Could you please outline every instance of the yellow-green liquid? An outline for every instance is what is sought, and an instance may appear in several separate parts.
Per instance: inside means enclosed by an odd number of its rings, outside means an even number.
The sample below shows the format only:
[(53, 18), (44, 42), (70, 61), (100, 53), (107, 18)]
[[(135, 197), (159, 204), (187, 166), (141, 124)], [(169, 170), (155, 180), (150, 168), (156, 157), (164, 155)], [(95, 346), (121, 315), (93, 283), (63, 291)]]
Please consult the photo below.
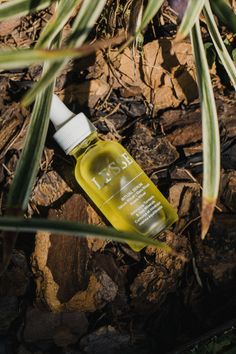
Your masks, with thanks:
[[(178, 217), (175, 211), (170, 205), (166, 199), (134, 160), (123, 146), (116, 142), (98, 140), (97, 133), (93, 133), (75, 148), (71, 153), (76, 158), (75, 177), (80, 185), (108, 220), (116, 229), (124, 231), (137, 232), (150, 237), (154, 237), (172, 224), (177, 221)], [(138, 251), (144, 247), (130, 241), (129, 245), (133, 250)]]

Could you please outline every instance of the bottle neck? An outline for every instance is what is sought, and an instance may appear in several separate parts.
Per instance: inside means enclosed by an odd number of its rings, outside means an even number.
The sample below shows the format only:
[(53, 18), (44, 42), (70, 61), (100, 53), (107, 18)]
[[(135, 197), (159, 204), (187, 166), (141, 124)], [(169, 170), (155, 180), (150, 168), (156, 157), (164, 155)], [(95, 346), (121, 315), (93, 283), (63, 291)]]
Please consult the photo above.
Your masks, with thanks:
[(73, 155), (76, 159), (80, 156), (91, 147), (99, 140), (97, 132), (94, 132), (91, 134), (76, 146), (69, 154), (69, 155)]

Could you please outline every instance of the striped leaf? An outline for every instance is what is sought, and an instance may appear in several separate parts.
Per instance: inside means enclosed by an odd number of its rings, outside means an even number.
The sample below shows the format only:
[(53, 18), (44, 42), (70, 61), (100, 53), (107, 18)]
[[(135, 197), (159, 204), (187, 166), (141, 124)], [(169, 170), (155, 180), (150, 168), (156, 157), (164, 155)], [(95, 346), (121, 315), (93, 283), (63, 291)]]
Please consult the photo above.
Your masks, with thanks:
[(36, 48), (45, 48), (57, 35), (63, 28), (70, 18), (73, 12), (76, 8), (81, 2), (83, 0), (73, 0), (69, 1), (60, 1), (57, 10), (53, 16), (45, 27), (39, 38), (35, 47)]
[[(14, 216), (15, 215), (20, 216), (26, 210), (28, 203), (39, 167), (44, 146), (49, 122), (49, 116), (54, 83), (51, 83), (43, 93), (37, 96), (34, 107), (23, 150), (20, 157), (12, 184), (11, 184), (7, 202), (7, 206), (6, 215)], [(0, 275), (5, 271), (10, 261), (12, 253), (18, 234), (19, 233), (11, 231), (4, 231), (0, 237), (0, 241), (2, 244), (2, 256), (0, 262)]]
[(12, 0), (7, 2), (0, 5), (0, 21), (14, 17), (18, 17), (26, 15), (31, 12), (41, 10), (50, 6), (53, 1), (56, 1), (54, 0), (32, 0), (34, 1), (28, 0)]
[[(0, 60), (0, 70), (15, 69), (21, 67), (25, 67), (31, 64), (35, 63), (39, 63), (44, 61), (51, 62), (55, 62), (61, 64), (64, 59), (73, 58), (78, 58), (89, 55), (97, 50), (102, 49), (115, 44), (120, 43), (123, 37), (117, 37), (106, 40), (98, 41), (94, 42), (94, 44), (81, 46), (80, 48), (74, 48), (50, 49), (27, 49), (7, 50), (1, 51)], [(50, 69), (48, 68), (45, 72), (46, 72)], [(56, 76), (54, 75), (52, 79)]]
[(29, 127), (24, 145), (12, 184), (11, 185), (8, 197), (8, 209), (26, 210), (28, 203), (39, 167), (44, 146), (49, 123), (49, 116), (54, 83), (51, 83), (44, 92), (37, 96), (34, 106)]
[[(136, 42), (140, 40), (140, 35), (142, 31), (146, 28), (149, 23), (157, 13), (160, 8), (164, 2), (164, 0), (149, 0), (141, 20), (138, 17), (134, 27), (132, 23), (130, 23), (129, 36), (127, 40), (119, 49), (119, 53), (123, 52), (123, 50), (133, 42), (136, 37)], [(134, 7), (138, 6), (138, 2), (134, 3)], [(131, 22), (135, 22), (134, 21), (131, 14)], [(139, 8), (139, 12), (137, 16), (141, 15), (140, 14), (140, 10)], [(143, 12), (143, 9), (141, 9), (141, 12)], [(141, 40), (142, 42), (142, 37)]]
[(191, 38), (196, 67), (199, 91), (201, 100), (202, 120), (203, 146), (203, 160), (204, 164), (203, 179), (202, 214), (201, 212), (202, 222), (202, 238), (204, 238), (208, 230), (213, 214), (218, 194), (220, 177), (220, 146), (219, 131), (216, 107), (214, 97), (208, 66), (200, 29), (199, 21), (197, 21), (191, 32)]
[(223, 41), (216, 25), (209, 1), (206, 1), (206, 3), (203, 10), (209, 31), (216, 50), (221, 60), (221, 61), (231, 80), (235, 89), (236, 89), (236, 70), (235, 65), (232, 60)]
[(210, 0), (211, 8), (212, 6), (213, 11), (224, 24), (235, 34), (236, 34), (236, 16), (233, 10), (229, 5), (227, 1), (223, 0)]
[(155, 246), (162, 249), (170, 254), (173, 250), (165, 243), (147, 237), (137, 233), (122, 232), (118, 231), (113, 228), (109, 227), (98, 227), (93, 225), (81, 224), (76, 222), (57, 220), (51, 220), (39, 218), (26, 219), (18, 217), (0, 217), (0, 230), (19, 232), (29, 232), (46, 231), (55, 233), (66, 234), (79, 237), (94, 237), (104, 239), (109, 239), (120, 242), (124, 243), (128, 241), (130, 242), (141, 243), (147, 245)]
[(79, 12), (73, 23), (71, 35), (68, 39), (67, 44), (70, 47), (79, 47), (84, 43), (96, 22), (101, 14), (104, 7), (107, 1), (108, 0), (84, 0)]
[(136, 31), (136, 35), (146, 28), (149, 23), (157, 13), (164, 2), (164, 0), (149, 0), (144, 12), (141, 23), (140, 24), (137, 28)]
[[(9, 192), (8, 197), (6, 215), (11, 216), (17, 216), (22, 215), (27, 208), (29, 199), (33, 188), (40, 164), (42, 154), (45, 143), (49, 122), (49, 116), (53, 91), (54, 85), (54, 80), (45, 90), (44, 92), (37, 96), (34, 106), (29, 126), (23, 148)], [(14, 232), (5, 231), (1, 236), (0, 243), (2, 243), (2, 255), (0, 263), (0, 274), (6, 269), (9, 263), (11, 256), (18, 234)], [(59, 44), (60, 38), (56, 38), (55, 41), (55, 45)], [(48, 64), (46, 62), (43, 69), (45, 70)]]
[(177, 36), (178, 39), (185, 38), (190, 32), (195, 23), (198, 19), (201, 12), (206, 1), (207, 0), (189, 0), (188, 3), (184, 16), (181, 22), (181, 23)]

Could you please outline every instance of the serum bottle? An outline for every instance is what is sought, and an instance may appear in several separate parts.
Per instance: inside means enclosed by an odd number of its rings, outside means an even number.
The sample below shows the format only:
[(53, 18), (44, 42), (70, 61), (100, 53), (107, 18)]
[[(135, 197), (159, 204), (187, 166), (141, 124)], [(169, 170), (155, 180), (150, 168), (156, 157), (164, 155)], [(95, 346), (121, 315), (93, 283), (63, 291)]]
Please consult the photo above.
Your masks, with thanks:
[[(54, 138), (66, 154), (73, 155), (76, 160), (75, 174), (76, 180), (90, 198), (111, 224), (118, 230), (140, 233), (148, 237), (154, 238), (161, 232), (178, 220), (177, 214), (166, 199), (123, 146), (116, 142), (112, 141), (104, 141), (99, 139), (95, 127), (86, 117), (82, 112), (75, 116), (56, 95), (53, 95), (50, 118), (55, 127), (56, 131)], [(134, 251), (140, 251), (144, 246), (130, 242), (129, 245)]]

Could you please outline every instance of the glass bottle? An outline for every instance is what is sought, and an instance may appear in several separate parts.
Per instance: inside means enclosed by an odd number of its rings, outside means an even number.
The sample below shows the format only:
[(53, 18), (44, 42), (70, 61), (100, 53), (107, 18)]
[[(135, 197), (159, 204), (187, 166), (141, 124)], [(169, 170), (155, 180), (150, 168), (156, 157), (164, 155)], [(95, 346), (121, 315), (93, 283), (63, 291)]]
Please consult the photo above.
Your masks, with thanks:
[[(75, 116), (72, 112), (68, 110), (55, 94), (54, 95), (50, 114), (50, 118), (54, 124), (57, 131), (54, 136), (55, 139), (67, 154), (75, 156), (76, 161), (75, 174), (76, 180), (90, 198), (110, 223), (117, 229), (122, 231), (137, 232), (149, 237), (155, 237), (161, 232), (172, 225), (178, 218), (177, 214), (163, 195), (122, 145), (113, 141), (104, 141), (99, 138), (94, 125), (81, 113)], [(133, 242), (129, 242), (130, 247), (135, 251), (140, 251), (145, 245), (136, 244)]]

